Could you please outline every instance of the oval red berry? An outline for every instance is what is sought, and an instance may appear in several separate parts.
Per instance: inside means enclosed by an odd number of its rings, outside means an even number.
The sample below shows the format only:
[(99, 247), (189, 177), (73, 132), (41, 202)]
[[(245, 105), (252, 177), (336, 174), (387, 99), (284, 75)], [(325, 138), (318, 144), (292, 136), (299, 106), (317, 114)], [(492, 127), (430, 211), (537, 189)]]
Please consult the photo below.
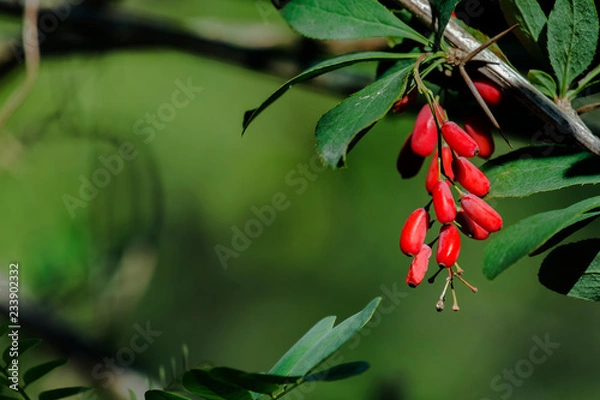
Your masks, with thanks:
[(468, 116), (463, 120), (465, 132), (475, 140), (479, 147), (479, 151), (478, 156), (485, 159), (489, 158), (493, 153), (495, 149), (495, 145), (490, 126), (485, 120), (478, 116)]
[(480, 149), (476, 141), (454, 122), (449, 121), (442, 124), (442, 134), (444, 139), (450, 147), (453, 150), (460, 156), (471, 158), (478, 154)]
[(411, 178), (417, 175), (421, 168), (424, 162), (425, 158), (413, 152), (410, 144), (412, 135), (409, 135), (399, 153), (396, 163), (396, 167), (402, 178), (405, 179)]
[(441, 227), (440, 231), (436, 255), (436, 262), (442, 267), (450, 268), (456, 263), (460, 252), (460, 235), (456, 226), (452, 224), (448, 224)]
[(468, 194), (462, 197), (461, 202), (462, 207), (467, 216), (477, 224), (487, 231), (491, 233), (498, 231), (502, 228), (502, 218), (492, 207), (483, 200), (472, 194)]
[[(431, 155), (435, 149), (437, 144), (438, 138), (437, 126), (429, 105), (425, 104), (422, 108), (417, 116), (412, 133), (411, 147), (412, 147), (413, 152), (424, 157)], [(438, 116), (443, 116), (443, 109), (438, 105)]]
[(486, 104), (492, 107), (498, 106), (502, 100), (502, 91), (498, 85), (493, 82), (489, 80), (483, 79), (477, 79), (472, 82)]
[(456, 214), (456, 207), (450, 188), (444, 180), (438, 180), (434, 186), (432, 192), (433, 205), (438, 221), (443, 224), (449, 223), (455, 220)]
[(420, 251), (415, 257), (411, 263), (407, 277), (406, 281), (409, 286), (414, 288), (420, 284), (425, 276), (428, 268), (429, 260), (431, 256), (432, 252), (431, 248), (427, 244), (423, 244)]
[(429, 213), (423, 208), (419, 208), (410, 215), (405, 223), (400, 236), (400, 248), (403, 253), (410, 256), (414, 256), (419, 253), (426, 237), (427, 231), (429, 227)]
[[(443, 177), (439, 175), (438, 164), (438, 154), (439, 153), (435, 152), (430, 164), (426, 178), (426, 190), (431, 194), (434, 186), (437, 181)], [(442, 149), (442, 163), (444, 167), (444, 171), (447, 176), (452, 180), (454, 180), (454, 173), (451, 168), (452, 164), (452, 152), (449, 147), (444, 146)]]
[(477, 224), (472, 220), (468, 217), (464, 211), (457, 212), (456, 220), (460, 225), (460, 230), (467, 236), (475, 240), (484, 240), (489, 237), (490, 233)]
[(484, 197), (490, 190), (490, 182), (486, 175), (467, 159), (463, 157), (457, 157), (452, 163), (452, 168), (454, 172), (456, 181), (468, 191), (480, 197)]

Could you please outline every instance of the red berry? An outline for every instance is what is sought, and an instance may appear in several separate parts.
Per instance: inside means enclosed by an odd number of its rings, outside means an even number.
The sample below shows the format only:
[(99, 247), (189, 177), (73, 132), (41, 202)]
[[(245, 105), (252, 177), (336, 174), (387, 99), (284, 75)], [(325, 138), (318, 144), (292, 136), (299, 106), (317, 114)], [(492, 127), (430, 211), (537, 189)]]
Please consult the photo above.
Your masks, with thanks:
[(431, 248), (427, 244), (423, 244), (419, 252), (415, 257), (411, 263), (408, 274), (406, 280), (407, 284), (411, 287), (415, 287), (419, 285), (422, 281), (427, 271), (429, 262), (432, 252)]
[(463, 157), (457, 157), (452, 163), (452, 168), (454, 172), (456, 180), (461, 185), (468, 191), (480, 197), (484, 197), (490, 190), (490, 182), (486, 175), (467, 159)]
[(473, 84), (487, 105), (491, 107), (497, 106), (501, 103), (502, 97), (502, 93), (501, 89), (498, 85), (491, 81), (486, 79), (477, 79), (473, 80)]
[(417, 175), (421, 168), (424, 162), (425, 158), (413, 152), (410, 144), (412, 135), (409, 135), (404, 144), (397, 158), (396, 167), (402, 178), (406, 179), (411, 178)]
[(436, 262), (442, 267), (451, 268), (456, 262), (460, 252), (460, 235), (456, 226), (452, 224), (443, 225), (440, 231), (436, 255)]
[[(432, 154), (436, 147), (438, 138), (437, 126), (429, 105), (425, 104), (422, 108), (417, 116), (412, 133), (411, 148), (417, 154), (426, 157)], [(437, 109), (440, 122), (443, 120), (443, 109), (438, 104)]]
[(478, 154), (479, 157), (487, 159), (493, 154), (495, 147), (493, 136), (489, 125), (485, 120), (478, 116), (466, 116), (463, 122), (466, 133), (474, 139), (478, 145), (480, 150)]
[(456, 206), (449, 187), (444, 180), (441, 179), (437, 181), (432, 190), (433, 205), (438, 221), (443, 224), (449, 223), (455, 220), (456, 214)]
[(463, 233), (467, 236), (473, 239), (478, 240), (484, 240), (489, 237), (490, 233), (477, 224), (472, 220), (468, 217), (464, 211), (459, 211), (456, 217), (456, 222), (460, 223), (460, 228)]
[(480, 149), (476, 141), (454, 122), (449, 121), (442, 124), (442, 133), (443, 137), (450, 147), (453, 150), (460, 156), (471, 158), (478, 154)]
[(394, 104), (392, 108), (392, 112), (396, 114), (402, 114), (415, 100), (417, 96), (417, 90), (413, 90), (410, 92), (395, 103)]
[[(438, 166), (438, 152), (436, 151), (431, 161), (429, 169), (426, 178), (426, 190), (431, 194), (434, 186), (437, 181), (442, 178), (439, 173)], [(444, 146), (442, 149), (442, 156), (444, 171), (448, 177), (452, 180), (454, 180), (454, 173), (451, 168), (452, 162), (452, 152), (449, 147)], [(447, 180), (446, 182), (450, 184)]]
[(414, 256), (419, 253), (425, 240), (427, 231), (429, 227), (429, 213), (423, 208), (419, 208), (410, 215), (405, 223), (400, 236), (400, 248), (403, 253), (410, 256)]
[(466, 215), (474, 222), (485, 230), (491, 233), (498, 231), (502, 228), (502, 218), (492, 207), (483, 200), (472, 194), (467, 194), (461, 198), (461, 205)]

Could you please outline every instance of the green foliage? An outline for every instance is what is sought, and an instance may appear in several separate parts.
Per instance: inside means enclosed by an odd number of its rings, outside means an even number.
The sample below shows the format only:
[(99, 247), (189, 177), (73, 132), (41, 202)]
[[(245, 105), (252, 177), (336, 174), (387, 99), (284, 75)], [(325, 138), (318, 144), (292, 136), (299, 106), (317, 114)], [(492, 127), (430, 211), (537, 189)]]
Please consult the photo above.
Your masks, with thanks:
[(414, 66), (414, 60), (400, 61), (382, 77), (375, 82), (349, 97), (333, 109), (326, 113), (319, 121), (316, 129), (317, 149), (327, 166), (334, 168), (344, 166), (347, 153), (351, 148), (375, 123), (386, 115), (395, 101), (404, 94), (409, 76)]
[(294, 0), (287, 3), (280, 11), (284, 19), (297, 31), (303, 35), (311, 38), (328, 40), (329, 39), (358, 39), (383, 36), (411, 39), (420, 43), (426, 44), (428, 40), (396, 17), (382, 5), (374, 0), (347, 0), (343, 1), (319, 0)]
[(56, 400), (65, 398), (77, 395), (85, 392), (91, 390), (90, 388), (80, 387), (68, 387), (70, 388), (65, 388), (50, 390), (40, 393), (39, 400)]
[(67, 359), (58, 359), (41, 364), (32, 368), (25, 372), (23, 377), (24, 387), (26, 387), (49, 373), (55, 369), (67, 363)]
[[(305, 382), (312, 381), (333, 381), (349, 378), (365, 372), (369, 367), (368, 363), (362, 361), (342, 364), (311, 374), (316, 369), (344, 344), (370, 320), (382, 299), (378, 297), (373, 300), (361, 311), (345, 320), (334, 328), (335, 317), (326, 317), (313, 326), (303, 337), (290, 348), (271, 370), (270, 374), (258, 373), (250, 373), (236, 369), (224, 367), (206, 368), (194, 368), (184, 373), (181, 383), (188, 392), (210, 400), (252, 400), (268, 394), (273, 399), (282, 396)], [(178, 395), (166, 391), (152, 390), (145, 394), (146, 400), (172, 399), (183, 399)]]
[(600, 302), (600, 239), (589, 239), (584, 241), (563, 245), (551, 251), (542, 264), (539, 273), (539, 279), (542, 284), (548, 288), (562, 294), (572, 297)]
[(547, 73), (543, 71), (537, 70), (530, 70), (527, 77), (531, 84), (534, 86), (544, 94), (550, 98), (555, 99), (558, 97), (558, 91), (556, 83), (553, 77)]
[(569, 186), (600, 183), (600, 158), (588, 152), (568, 147), (548, 146), (535, 146), (520, 149), (499, 157), (484, 164), (482, 168), (491, 182), (491, 190), (488, 197), (523, 197), (542, 192), (558, 190)]
[(551, 64), (558, 80), (561, 97), (565, 95), (572, 81), (585, 71), (592, 61), (597, 48), (599, 25), (597, 11), (593, 2), (588, 0), (557, 0), (548, 20), (548, 51)]
[(522, 45), (539, 58), (545, 58), (538, 42), (543, 30), (546, 25), (547, 19), (545, 14), (536, 0), (500, 0), (500, 5), (503, 13), (509, 25), (519, 24), (515, 32)]
[(459, 1), (460, 0), (430, 0), (429, 2), (431, 7), (435, 25), (435, 46), (439, 48), (441, 40), (444, 31), (451, 17), (451, 15)]
[(489, 243), (485, 250), (484, 261), (484, 272), (487, 277), (492, 279), (522, 258), (534, 252), (566, 229), (591, 218), (597, 218), (600, 214), (600, 197), (594, 197), (582, 201), (564, 209), (555, 210), (542, 213), (529, 217), (506, 229)]

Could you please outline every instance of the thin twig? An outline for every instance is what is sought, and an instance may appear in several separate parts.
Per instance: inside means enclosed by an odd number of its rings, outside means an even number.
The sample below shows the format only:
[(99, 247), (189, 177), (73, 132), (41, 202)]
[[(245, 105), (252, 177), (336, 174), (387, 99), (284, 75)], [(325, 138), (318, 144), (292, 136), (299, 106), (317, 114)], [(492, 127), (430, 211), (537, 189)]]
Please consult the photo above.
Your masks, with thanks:
[(35, 85), (39, 72), (40, 56), (37, 21), (38, 22), (39, 0), (26, 0), (24, 13), (22, 34), (24, 49), (26, 69), (26, 76), (23, 82), (10, 96), (6, 101), (0, 110), (0, 131), (4, 127), (6, 123), (27, 97)]
[[(595, 154), (600, 155), (600, 138), (594, 135), (577, 114), (571, 110), (564, 110), (560, 108), (533, 86), (523, 77), (487, 48), (475, 58), (486, 63), (480, 70), (487, 77), (502, 87), (511, 89), (515, 94), (515, 98), (543, 119), (557, 128), (561, 133), (570, 134), (582, 145)], [(474, 37), (455, 22), (451, 20), (445, 30), (444, 36), (449, 43), (467, 53), (472, 51), (481, 45)], [(405, 8), (429, 26), (433, 26), (430, 6), (428, 0), (392, 0), (397, 4)]]

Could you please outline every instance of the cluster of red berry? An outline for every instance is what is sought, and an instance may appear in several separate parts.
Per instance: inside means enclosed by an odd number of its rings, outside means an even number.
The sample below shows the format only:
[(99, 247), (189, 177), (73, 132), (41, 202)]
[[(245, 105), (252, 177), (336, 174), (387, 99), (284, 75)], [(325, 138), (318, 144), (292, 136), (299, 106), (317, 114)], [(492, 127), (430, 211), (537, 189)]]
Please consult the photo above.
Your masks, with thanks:
[[(413, 257), (406, 281), (410, 287), (417, 287), (425, 277), (432, 254), (432, 247), (437, 241), (436, 261), (440, 268), (429, 280), (430, 284), (443, 269), (448, 270), (448, 277), (436, 307), (439, 312), (443, 310), (447, 288), (451, 288), (454, 301), (453, 310), (459, 310), (454, 289), (453, 278), (455, 277), (468, 286), (474, 293), (478, 290), (462, 278), (463, 271), (457, 263), (461, 245), (459, 230), (469, 237), (481, 241), (502, 228), (502, 217), (482, 199), (490, 191), (490, 180), (468, 159), (475, 157), (489, 158), (495, 150), (490, 128), (483, 119), (475, 116), (464, 118), (464, 129), (448, 119), (443, 108), (436, 102), (432, 107), (427, 103), (419, 112), (412, 132), (408, 137), (399, 155), (397, 166), (402, 178), (413, 177), (418, 173), (426, 158), (433, 154), (424, 186), (432, 198), (426, 206), (415, 210), (408, 218), (400, 235), (400, 249), (404, 254)], [(497, 106), (502, 97), (502, 93), (499, 88), (487, 81), (474, 81), (475, 87), (489, 106)], [(429, 244), (425, 243), (428, 230), (433, 226), (434, 221), (430, 221), (429, 209), (432, 204), (437, 220), (441, 225), (438, 236)], [(394, 111), (399, 112), (413, 100), (415, 94), (408, 94), (394, 106)], [(451, 191), (453, 186), (460, 197), (458, 208)], [(436, 110), (436, 118), (431, 110)]]

